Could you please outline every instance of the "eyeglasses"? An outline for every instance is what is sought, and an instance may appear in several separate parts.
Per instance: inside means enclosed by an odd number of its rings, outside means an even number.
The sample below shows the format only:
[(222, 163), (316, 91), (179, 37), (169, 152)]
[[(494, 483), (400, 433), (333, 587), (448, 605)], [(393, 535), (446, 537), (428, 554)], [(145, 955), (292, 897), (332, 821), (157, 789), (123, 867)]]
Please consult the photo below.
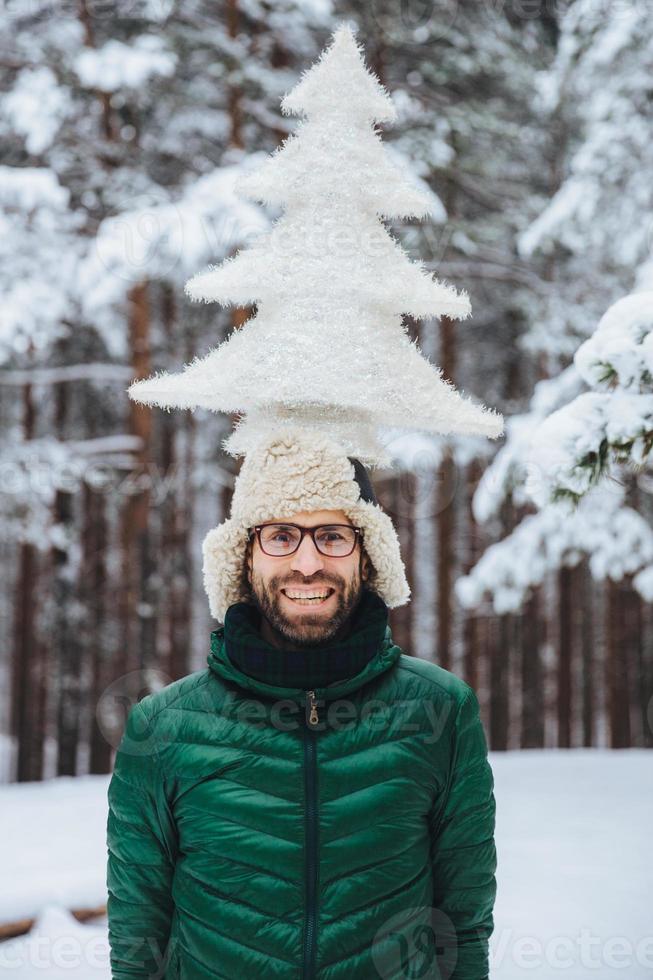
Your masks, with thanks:
[(362, 529), (348, 524), (333, 524), (305, 527), (290, 523), (270, 523), (254, 526), (249, 533), (249, 538), (256, 534), (262, 551), (269, 556), (289, 556), (297, 551), (305, 534), (310, 534), (318, 551), (328, 557), (346, 557), (352, 553), (360, 536), (362, 541)]

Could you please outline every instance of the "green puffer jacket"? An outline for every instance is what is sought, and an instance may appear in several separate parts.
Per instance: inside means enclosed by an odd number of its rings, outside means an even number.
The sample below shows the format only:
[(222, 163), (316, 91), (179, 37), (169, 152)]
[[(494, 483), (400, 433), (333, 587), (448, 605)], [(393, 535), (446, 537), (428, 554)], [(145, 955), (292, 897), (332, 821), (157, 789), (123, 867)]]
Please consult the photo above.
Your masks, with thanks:
[(208, 666), (144, 698), (131, 709), (109, 787), (107, 886), (112, 980), (159, 977), (168, 980), (401, 980), (409, 978), (486, 979), (496, 886), (495, 801), (485, 738), (474, 690), (455, 675), (429, 662), (405, 655), (393, 642), (389, 625), (379, 650), (358, 674), (311, 692), (270, 686), (242, 672), (226, 655), (223, 628), (213, 631)]

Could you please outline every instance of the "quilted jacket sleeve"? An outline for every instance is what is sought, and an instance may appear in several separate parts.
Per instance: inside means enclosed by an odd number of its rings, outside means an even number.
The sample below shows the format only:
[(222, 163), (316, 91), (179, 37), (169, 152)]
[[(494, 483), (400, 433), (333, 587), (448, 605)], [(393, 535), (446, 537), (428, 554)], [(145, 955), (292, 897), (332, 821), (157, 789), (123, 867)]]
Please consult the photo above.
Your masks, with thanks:
[(456, 715), (451, 736), (451, 753), (447, 785), (431, 815), (434, 899), (435, 919), (435, 929), (443, 928), (448, 937), (443, 945), (451, 959), (446, 974), (452, 980), (485, 980), (489, 975), (489, 938), (494, 928), (493, 911), (496, 894), (495, 804), (493, 775), (488, 759), (488, 750), (477, 698), (472, 688), (468, 687)]
[(119, 746), (108, 791), (107, 849), (108, 855), (106, 880), (108, 892), (107, 909), (112, 980), (143, 980), (163, 977), (173, 910), (171, 891), (174, 857), (172, 853), (169, 819), (164, 793), (164, 781), (153, 732), (141, 702), (131, 707), (123, 737)]

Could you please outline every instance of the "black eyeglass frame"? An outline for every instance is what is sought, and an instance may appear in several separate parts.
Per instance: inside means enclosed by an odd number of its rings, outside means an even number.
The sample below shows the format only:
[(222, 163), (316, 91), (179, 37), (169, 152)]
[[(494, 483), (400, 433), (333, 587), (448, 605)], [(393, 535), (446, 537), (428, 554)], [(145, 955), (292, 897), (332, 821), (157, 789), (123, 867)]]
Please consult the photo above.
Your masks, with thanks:
[[(320, 555), (330, 558), (342, 558), (350, 556), (354, 551), (359, 540), (363, 542), (363, 532), (362, 528), (347, 524), (330, 523), (318, 525), (311, 527), (306, 527), (290, 522), (268, 522), (263, 524), (256, 525), (249, 529), (248, 536), (250, 540), (255, 533), (262, 551), (267, 556), (285, 558), (295, 554), (300, 547), (305, 534), (311, 534), (314, 546)], [(261, 529), (267, 526), (274, 526), (294, 528), (300, 531), (300, 538), (294, 550), (281, 555), (272, 555), (265, 550), (261, 541)], [(315, 533), (322, 528), (337, 528), (344, 527), (355, 532), (354, 543), (350, 551), (342, 555), (328, 555), (321, 551), (315, 539)]]

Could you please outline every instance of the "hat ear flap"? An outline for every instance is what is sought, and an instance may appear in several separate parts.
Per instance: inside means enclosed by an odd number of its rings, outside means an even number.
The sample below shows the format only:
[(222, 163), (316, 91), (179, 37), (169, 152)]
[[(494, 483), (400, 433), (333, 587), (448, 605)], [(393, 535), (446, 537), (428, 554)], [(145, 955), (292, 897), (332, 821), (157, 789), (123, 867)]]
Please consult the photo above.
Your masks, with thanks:
[(369, 558), (372, 568), (367, 586), (379, 594), (389, 608), (405, 605), (409, 600), (411, 593), (400, 551), (400, 542), (391, 519), (378, 505), (370, 502), (360, 502), (352, 508), (347, 509), (348, 516), (363, 529), (363, 546)]
[(239, 522), (229, 519), (222, 524), (208, 531), (202, 542), (204, 588), (208, 597), (211, 615), (223, 624), (226, 611), (230, 605), (248, 598), (243, 587), (243, 556), (248, 540), (247, 531)]

